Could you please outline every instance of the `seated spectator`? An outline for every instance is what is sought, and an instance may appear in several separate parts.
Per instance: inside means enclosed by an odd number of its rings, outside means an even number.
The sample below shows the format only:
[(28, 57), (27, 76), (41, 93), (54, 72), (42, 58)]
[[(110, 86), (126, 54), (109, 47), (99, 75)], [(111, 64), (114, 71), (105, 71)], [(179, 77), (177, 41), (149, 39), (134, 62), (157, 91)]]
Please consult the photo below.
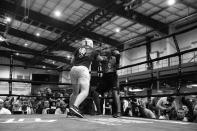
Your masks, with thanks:
[(4, 100), (4, 108), (8, 109), (8, 110), (12, 111), (12, 103), (11, 105), (10, 101), (6, 100), (5, 102)]
[(56, 108), (59, 108), (61, 104), (61, 100), (59, 99), (57, 99), (56, 104)]
[(55, 111), (57, 107), (56, 106), (56, 101), (52, 100), (54, 101), (51, 101), (50, 109), (48, 110), (48, 114), (55, 114)]
[(140, 116), (146, 118), (150, 118), (154, 119), (157, 117), (155, 115), (150, 109), (146, 108), (146, 104), (141, 100), (139, 103), (141, 104), (138, 106), (139, 110)]
[(67, 109), (68, 105), (69, 104), (66, 104), (63, 100), (62, 102), (61, 100), (60, 105), (55, 111), (55, 114), (66, 114), (67, 116), (68, 111), (68, 107)]
[(17, 101), (13, 103), (12, 113), (15, 114), (22, 114), (23, 112), (22, 111), (22, 107), (20, 102), (19, 101), (18, 99)]
[(186, 111), (182, 108), (181, 108), (177, 110), (177, 120), (184, 121), (188, 121), (187, 117), (186, 116)]
[(137, 99), (135, 98), (131, 98), (130, 102), (132, 114), (132, 116), (137, 117), (139, 116), (139, 104)]
[(157, 107), (157, 103), (160, 98), (161, 97), (155, 97), (151, 100), (150, 98), (147, 104), (146, 105), (147, 108), (150, 109), (155, 115), (157, 119), (159, 116), (159, 111)]
[(194, 107), (193, 112), (194, 118), (195, 119), (192, 121), (197, 123), (197, 104), (195, 104)]
[(36, 101), (36, 102), (34, 105), (35, 110), (34, 108), (35, 111), (33, 111), (37, 114), (42, 114), (43, 107), (43, 103), (40, 99), (40, 101)]
[(52, 101), (54, 98), (52, 91), (50, 88), (46, 88), (46, 98), (47, 100)]
[(158, 110), (159, 108), (160, 114), (160, 115), (164, 117), (166, 119), (173, 119), (172, 116), (173, 118), (176, 113), (176, 108), (177, 108), (174, 99), (175, 101), (175, 97), (171, 96), (167, 96), (169, 97), (163, 97), (158, 100), (157, 105)]
[(187, 117), (189, 122), (192, 122), (194, 118), (193, 117), (193, 104), (190, 100), (185, 98), (186, 97), (182, 97), (181, 100), (182, 104), (185, 105), (188, 111), (187, 110), (186, 117)]
[(7, 109), (3, 107), (4, 103), (4, 102), (1, 98), (0, 100), (0, 115), (3, 114), (11, 114), (11, 112)]
[(43, 107), (42, 114), (49, 114), (50, 105), (48, 100), (45, 100), (43, 104)]
[(22, 108), (23, 114), (32, 114), (33, 113), (33, 109), (30, 107), (32, 107), (30, 102), (28, 101), (23, 101), (22, 104)]

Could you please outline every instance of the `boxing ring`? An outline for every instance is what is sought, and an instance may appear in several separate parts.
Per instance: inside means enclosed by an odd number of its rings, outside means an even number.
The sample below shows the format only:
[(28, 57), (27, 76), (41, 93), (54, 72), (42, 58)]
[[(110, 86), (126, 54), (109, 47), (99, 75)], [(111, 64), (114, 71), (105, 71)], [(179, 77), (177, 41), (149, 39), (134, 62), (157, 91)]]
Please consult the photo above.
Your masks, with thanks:
[[(180, 121), (166, 120), (149, 119), (143, 118), (127, 117), (113, 118), (112, 116), (102, 115), (97, 115), (93, 116), (89, 115), (85, 115), (85, 118), (83, 119), (72, 116), (48, 114), (46, 115), (40, 115), (35, 114), (31, 115), (0, 115), (0, 131), (79, 131), (77, 130), (84, 131), (172, 131), (170, 130), (177, 131), (197, 131), (197, 123), (192, 123)], [(6, 66), (10, 68), (9, 73), (9, 78), (0, 78), (0, 82), (8, 82), (9, 86), (9, 93), (5, 94), (0, 94), (0, 96), (14, 96), (19, 97), (17, 96), (28, 97), (40, 97), (31, 95), (33, 96), (28, 95), (28, 96), (13, 94), (12, 89), (12, 83), (17, 82), (22, 83), (41, 84), (64, 85), (71, 85), (70, 83), (50, 82), (17, 79), (13, 78), (12, 73), (13, 75), (13, 68), (17, 67), (18, 68), (30, 69), (32, 68), (46, 70), (56, 70), (60, 72), (66, 71), (68, 70), (48, 68), (36, 67), (24, 65), (18, 65), (13, 63), (13, 55), (18, 52), (13, 51), (8, 51), (0, 50), (0, 53), (8, 53), (10, 56), (10, 64), (0, 64), (0, 66)], [(144, 64), (150, 65), (158, 61), (165, 59), (168, 59), (172, 57), (177, 57), (179, 58), (176, 75), (177, 79), (177, 88), (178, 92), (181, 87), (182, 87), (181, 82), (183, 74), (181, 63), (181, 55), (195, 51), (197, 51), (197, 47), (180, 52), (178, 47), (176, 53), (160, 57), (153, 59), (150, 58), (145, 61), (134, 64), (121, 67), (117, 70), (122, 70)], [(171, 96), (176, 96), (197, 95), (197, 92), (179, 93), (153, 95), (150, 91), (149, 94), (141, 96), (136, 95), (134, 96), (130, 96), (120, 97), (125, 99), (134, 98), (162, 97)], [(192, 30), (193, 28), (197, 28), (196, 26), (189, 29), (173, 34), (154, 40), (148, 42), (153, 42), (158, 41), (165, 38), (174, 37), (175, 45), (178, 46), (176, 39), (174, 36)], [(151, 77), (152, 84), (154, 81), (158, 82), (161, 80), (165, 79), (165, 77), (162, 78), (158, 76), (154, 76), (155, 74), (152, 67), (150, 66), (149, 73)], [(130, 82), (120, 84), (123, 86), (129, 86), (133, 84), (138, 83), (131, 80)], [(21, 54), (33, 54), (30, 52), (19, 52)], [(136, 47), (133, 47), (122, 50), (122, 52), (131, 49)], [(37, 55), (46, 57), (48, 55), (39, 54)], [(146, 45), (146, 42), (140, 45)], [(68, 96), (63, 98), (69, 98)], [(125, 77), (125, 82), (127, 79)], [(139, 45), (136, 45), (137, 48)], [(152, 89), (152, 86), (149, 87)], [(150, 51), (148, 54), (150, 55)]]
[(171, 131), (169, 130), (178, 131), (196, 131), (197, 127), (197, 123), (191, 123), (179, 121), (165, 120), (148, 119), (131, 117), (127, 117), (113, 118), (110, 116), (102, 115), (104, 116), (98, 115), (100, 116), (90, 116), (86, 115), (84, 119), (78, 118), (72, 116), (60, 115), (4, 115), (0, 117), (0, 130), (3, 131), (57, 131), (79, 131), (77, 130), (84, 131), (137, 131)]

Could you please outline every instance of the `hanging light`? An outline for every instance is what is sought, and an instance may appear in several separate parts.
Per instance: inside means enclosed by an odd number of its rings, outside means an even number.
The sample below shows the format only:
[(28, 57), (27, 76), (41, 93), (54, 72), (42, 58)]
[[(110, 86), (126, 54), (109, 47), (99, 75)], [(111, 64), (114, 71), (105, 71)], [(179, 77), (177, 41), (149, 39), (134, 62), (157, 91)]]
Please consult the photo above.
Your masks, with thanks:
[(57, 17), (60, 17), (61, 16), (61, 12), (59, 10), (55, 10), (57, 11), (54, 11), (54, 15)]
[(121, 29), (119, 28), (115, 28), (115, 32), (118, 33), (119, 33)]
[(24, 46), (27, 47), (28, 45), (28, 43), (25, 43)]
[(10, 23), (12, 21), (11, 17), (5, 17), (5, 23)]
[(176, 2), (176, 0), (167, 0), (167, 4), (170, 6), (174, 5)]
[(36, 33), (36, 36), (39, 37), (40, 35), (40, 33)]

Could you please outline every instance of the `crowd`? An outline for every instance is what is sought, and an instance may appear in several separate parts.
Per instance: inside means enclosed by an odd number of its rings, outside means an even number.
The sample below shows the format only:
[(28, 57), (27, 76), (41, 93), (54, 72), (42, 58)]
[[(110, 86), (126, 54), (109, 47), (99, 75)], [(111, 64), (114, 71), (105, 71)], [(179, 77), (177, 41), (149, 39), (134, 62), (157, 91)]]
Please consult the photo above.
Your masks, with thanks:
[[(181, 106), (177, 106), (175, 101), (177, 97), (169, 96), (167, 97), (161, 97), (149, 98), (148, 100), (144, 98), (139, 98), (121, 99), (121, 105), (122, 111), (121, 111), (123, 116), (138, 117), (157, 119), (177, 120), (184, 121), (193, 122), (197, 122), (197, 103), (196, 99), (189, 99), (185, 97), (181, 97), (180, 100)], [(69, 111), (69, 99), (65, 97), (69, 97), (68, 93), (56, 92), (52, 92), (50, 88), (46, 88), (43, 92), (37, 91), (37, 97), (20, 97), (8, 96), (4, 99), (0, 99), (0, 114), (66, 114), (66, 116)], [(113, 99), (105, 99), (103, 103), (102, 114), (111, 115), (113, 111)], [(93, 109), (96, 113), (97, 108), (94, 102), (90, 100), (88, 103), (83, 103), (82, 106), (86, 104), (84, 113), (89, 114), (94, 114), (89, 110), (87, 113), (87, 107), (96, 107)]]
[(52, 92), (50, 88), (46, 88), (43, 93), (39, 91), (35, 94), (38, 96), (34, 97), (26, 97), (20, 96), (22, 97), (7, 96), (7, 97), (3, 99), (5, 100), (1, 99), (2, 106), (1, 104), (0, 111), (1, 109), (2, 108), (9, 110), (7, 112), (9, 113), (0, 113), (3, 114), (67, 114), (68, 108), (68, 99), (65, 98), (68, 97), (68, 94), (59, 92)]
[[(158, 97), (150, 98), (147, 100), (141, 99), (143, 98), (136, 99), (132, 98), (134, 99), (125, 100), (127, 99), (122, 100), (123, 110), (122, 109), (123, 115), (128, 116), (140, 117), (156, 119), (176, 120), (192, 122), (197, 122), (197, 103), (196, 99), (189, 99), (185, 97), (178, 98), (178, 97), (173, 96), (169, 96), (167, 97)], [(178, 99), (178, 103), (177, 105), (177, 101)]]

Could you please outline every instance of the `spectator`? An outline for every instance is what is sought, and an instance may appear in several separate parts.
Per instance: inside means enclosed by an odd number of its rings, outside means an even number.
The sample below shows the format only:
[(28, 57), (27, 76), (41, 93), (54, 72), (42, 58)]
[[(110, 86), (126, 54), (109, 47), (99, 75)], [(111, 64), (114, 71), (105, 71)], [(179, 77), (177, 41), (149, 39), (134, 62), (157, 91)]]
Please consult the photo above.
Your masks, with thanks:
[(159, 109), (157, 107), (157, 103), (160, 98), (161, 97), (154, 97), (150, 102), (150, 98), (146, 106), (148, 109), (149, 109), (155, 114), (156, 118), (159, 118)]
[(57, 109), (56, 105), (56, 101), (53, 100), (51, 103), (49, 111), (49, 114), (55, 114), (56, 109)]
[(122, 102), (121, 106), (122, 104), (122, 111), (124, 116), (133, 116), (131, 108), (131, 105), (130, 100), (124, 99), (123, 98)]
[(67, 109), (68, 104), (67, 104), (63, 101), (60, 102), (60, 107), (59, 107), (55, 110), (55, 114), (66, 114), (67, 116), (68, 111), (68, 107)]
[(50, 105), (48, 100), (44, 101), (43, 105), (44, 104), (42, 112), (42, 114), (49, 114), (49, 111), (50, 107), (49, 109)]
[(0, 101), (0, 114), (11, 114), (11, 112), (7, 109), (3, 107), (4, 103), (4, 102), (1, 98)]
[(52, 101), (54, 97), (51, 89), (50, 88), (46, 88), (46, 96), (47, 100), (51, 101), (51, 99)]
[(150, 109), (146, 108), (146, 105), (141, 99), (140, 103), (139, 107), (138, 105), (140, 116), (142, 117), (155, 119), (157, 117), (155, 115)]
[(187, 117), (189, 122), (192, 122), (194, 118), (193, 117), (193, 104), (190, 100), (185, 98), (186, 97), (182, 97), (181, 102), (182, 100), (182, 104), (186, 106), (188, 110), (188, 111), (186, 115), (186, 117)]
[(11, 105), (10, 101), (6, 100), (5, 102), (4, 100), (4, 108), (8, 109), (8, 110), (12, 111), (12, 103)]
[(40, 101), (37, 101), (35, 105), (35, 112), (38, 114), (42, 114), (43, 107), (43, 103), (40, 99)]
[(188, 121), (187, 117), (186, 116), (186, 111), (182, 108), (181, 108), (177, 110), (177, 120), (184, 121)]
[(174, 99), (175, 101), (175, 97), (171, 96), (167, 96), (169, 97), (163, 97), (159, 99), (157, 103), (157, 107), (160, 111), (160, 115), (165, 117), (165, 119), (173, 119), (171, 118), (175, 116), (172, 116), (176, 114), (175, 112), (176, 110), (176, 105)]
[(13, 104), (12, 113), (15, 114), (22, 114), (22, 108), (21, 103), (19, 99), (17, 99)]
[(194, 104), (193, 115), (194, 113), (194, 118), (195, 119), (192, 121), (197, 123), (197, 103), (195, 106)]

